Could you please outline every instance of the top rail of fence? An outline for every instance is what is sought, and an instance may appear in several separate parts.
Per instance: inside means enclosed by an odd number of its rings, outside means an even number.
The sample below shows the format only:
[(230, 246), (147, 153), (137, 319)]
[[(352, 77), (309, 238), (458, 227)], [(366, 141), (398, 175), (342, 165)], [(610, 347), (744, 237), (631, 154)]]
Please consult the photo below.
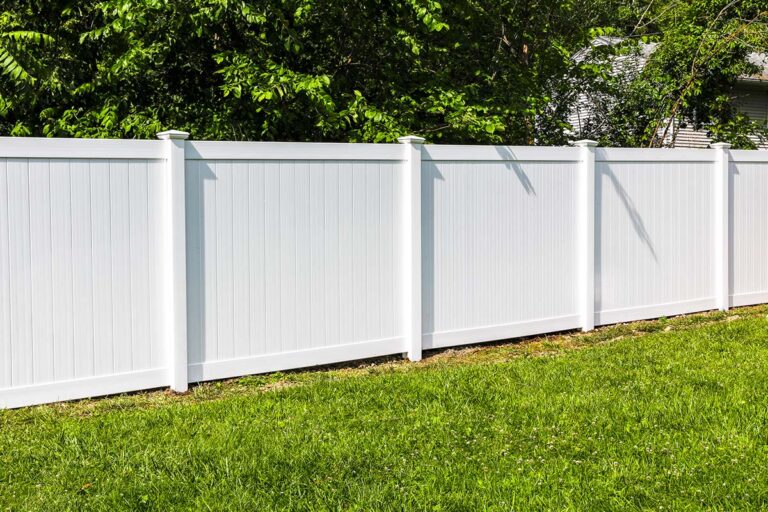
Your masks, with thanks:
[(425, 145), (422, 157), (424, 161), (573, 161), (577, 161), (581, 158), (579, 148), (569, 147), (546, 147), (518, 146), (490, 146), (468, 145)]
[(226, 142), (204, 141), (188, 141), (186, 145), (186, 160), (346, 160), (385, 160), (398, 161), (403, 159), (402, 144), (340, 143), (265, 142)]
[(768, 151), (744, 150), (731, 150), (730, 153), (732, 161), (737, 162), (757, 162), (768, 163)]
[(697, 149), (637, 148), (597, 148), (595, 152), (595, 161), (624, 162), (711, 162), (715, 160), (716, 156), (716, 150), (712, 149)]
[(164, 147), (162, 141), (148, 140), (114, 139), (96, 139), (13, 137), (0, 137), (0, 158), (14, 158), (73, 159), (81, 158), (86, 159), (165, 159)]
[[(403, 157), (402, 144), (279, 142), (248, 142), (186, 141), (186, 160), (310, 160), (401, 161)], [(0, 158), (89, 159), (164, 159), (165, 155), (162, 141), (150, 140), (53, 138), (35, 137), (0, 137)], [(578, 147), (464, 145), (430, 145), (423, 145), (422, 160), (427, 161), (546, 161), (575, 162), (581, 160)], [(715, 160), (715, 149), (697, 149), (595, 148), (595, 161), (602, 162), (709, 162)], [(768, 162), (768, 151), (742, 150), (730, 150), (730, 159), (735, 162)]]

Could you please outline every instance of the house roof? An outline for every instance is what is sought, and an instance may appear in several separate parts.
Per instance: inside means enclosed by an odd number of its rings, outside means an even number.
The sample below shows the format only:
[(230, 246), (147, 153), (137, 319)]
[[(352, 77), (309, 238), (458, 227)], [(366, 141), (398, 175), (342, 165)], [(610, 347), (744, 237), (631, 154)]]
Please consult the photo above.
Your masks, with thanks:
[[(629, 64), (637, 70), (642, 69), (650, 56), (654, 52), (658, 45), (657, 43), (639, 43), (639, 54), (621, 56), (616, 58), (616, 69), (622, 71), (627, 71), (626, 66)], [(743, 75), (738, 78), (739, 82), (762, 84), (768, 85), (768, 54), (759, 52), (752, 52), (747, 56), (747, 60), (760, 68), (756, 73), (749, 75)], [(622, 42), (625, 38), (617, 37), (601, 36), (596, 38), (591, 42), (590, 46), (575, 53), (573, 58), (577, 62), (583, 61), (594, 47), (615, 45)]]
[(746, 82), (764, 82), (768, 83), (768, 54), (754, 52), (749, 54), (748, 59), (749, 62), (759, 67), (760, 69), (757, 73), (740, 77), (740, 80)]

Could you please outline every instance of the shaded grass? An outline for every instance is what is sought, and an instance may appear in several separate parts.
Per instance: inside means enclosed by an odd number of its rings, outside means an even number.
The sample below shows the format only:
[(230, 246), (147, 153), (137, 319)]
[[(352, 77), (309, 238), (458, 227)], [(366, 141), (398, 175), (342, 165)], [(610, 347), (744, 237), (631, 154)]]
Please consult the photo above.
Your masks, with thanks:
[(167, 510), (171, 509), (384, 510), (639, 510), (760, 509), (768, 503), (768, 308), (760, 307), (607, 327), (587, 334), (571, 333), (434, 353), (417, 365), (392, 358), (314, 371), (282, 373), (201, 385), (182, 396), (157, 392), (0, 412), (0, 510)]

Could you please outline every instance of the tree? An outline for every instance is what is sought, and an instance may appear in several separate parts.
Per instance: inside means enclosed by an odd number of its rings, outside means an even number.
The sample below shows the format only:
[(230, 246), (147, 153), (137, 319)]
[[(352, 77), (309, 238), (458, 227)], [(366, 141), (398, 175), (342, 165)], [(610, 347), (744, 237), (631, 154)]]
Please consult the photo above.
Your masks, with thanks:
[[(44, 69), (39, 57), (34, 51), (42, 47), (49, 47), (54, 43), (53, 38), (40, 32), (19, 29), (12, 12), (6, 11), (0, 15), (0, 116), (6, 117), (10, 111), (24, 110), (35, 103), (34, 89), (37, 82), (36, 71)], [(27, 134), (22, 125), (12, 127), (10, 133), (22, 135)]]
[(497, 143), (565, 143), (567, 107), (552, 101), (573, 64), (569, 55), (588, 41), (586, 30), (573, 29), (603, 23), (601, 1), (563, 2), (552, 0), (457, 0), (443, 6), (433, 0), (362, 0), (354, 3), (335, 0), (191, 0), (183, 3), (164, 0), (96, 0), (81, 2), (17, 2), (11, 10), (29, 29), (51, 34), (57, 41), (55, 53), (46, 59), (54, 82), (38, 88), (35, 108), (18, 105), (8, 111), (0, 129), (7, 132), (20, 125), (35, 135), (153, 138), (155, 132), (170, 127), (189, 130), (195, 137), (213, 139), (393, 141), (397, 136), (415, 131), (437, 141)]
[[(583, 65), (592, 72), (591, 79), (581, 84), (591, 98), (597, 98), (593, 118), (581, 135), (597, 138), (602, 144), (608, 145), (657, 147), (674, 144), (678, 129), (682, 126), (691, 125), (697, 129), (706, 128), (715, 140), (726, 140), (740, 147), (755, 147), (753, 137), (765, 138), (768, 134), (764, 120), (750, 120), (733, 107), (733, 90), (739, 76), (755, 73), (758, 69), (747, 61), (749, 52), (765, 52), (768, 47), (768, 11), (761, 0), (701, 0), (685, 1), (673, 0), (666, 2), (650, 2), (624, 13), (625, 22), (609, 29), (610, 35), (618, 36), (620, 43), (602, 47), (591, 54)], [(636, 61), (647, 59), (642, 67), (629, 74), (609, 71), (616, 67), (617, 60), (629, 56)], [(644, 57), (639, 55), (639, 44), (655, 44), (655, 49)]]
[[(31, 34), (8, 40), (14, 57), (33, 81), (22, 84), (7, 72), (0, 81), (0, 133), (59, 136), (151, 138), (164, 128), (186, 129), (200, 139), (332, 141), (392, 141), (402, 134), (419, 133), (431, 140), (452, 143), (565, 144), (569, 138), (568, 114), (579, 93), (608, 98), (597, 121), (583, 134), (600, 138), (603, 144), (641, 146), (665, 144), (681, 123), (706, 124), (718, 139), (745, 140), (756, 124), (734, 113), (728, 97), (736, 76), (750, 70), (743, 57), (752, 49), (765, 48), (765, 17), (760, 0), (563, 0), (355, 0), (190, 0), (182, 3), (170, 0), (6, 0), (0, 32)], [(601, 52), (628, 52), (642, 39), (660, 44), (635, 81), (617, 80), (597, 58)], [(572, 58), (599, 33), (622, 37), (626, 43), (598, 51), (586, 61)]]

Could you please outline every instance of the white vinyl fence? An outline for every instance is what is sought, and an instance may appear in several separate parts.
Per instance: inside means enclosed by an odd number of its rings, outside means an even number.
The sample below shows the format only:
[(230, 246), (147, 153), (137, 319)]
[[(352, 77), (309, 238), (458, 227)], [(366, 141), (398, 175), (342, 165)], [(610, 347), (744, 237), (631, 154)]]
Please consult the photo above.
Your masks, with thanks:
[(575, 147), (425, 146), (418, 137), (404, 137), (401, 144), (337, 144), (186, 141), (184, 132), (164, 132), (157, 141), (0, 138), (0, 407), (13, 407), (167, 386), (182, 392), (188, 383), (400, 353), (418, 361), (423, 350), (648, 318), (768, 302), (768, 151), (730, 151), (725, 143), (708, 150), (602, 149), (585, 140)]

